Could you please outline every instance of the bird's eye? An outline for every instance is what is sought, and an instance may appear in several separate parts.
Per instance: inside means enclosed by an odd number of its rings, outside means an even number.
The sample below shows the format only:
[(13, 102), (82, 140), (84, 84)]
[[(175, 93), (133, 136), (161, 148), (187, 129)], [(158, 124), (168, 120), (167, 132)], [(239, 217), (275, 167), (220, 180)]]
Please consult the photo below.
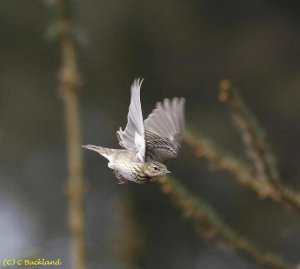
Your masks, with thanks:
[(155, 166), (154, 169), (156, 171), (159, 169)]

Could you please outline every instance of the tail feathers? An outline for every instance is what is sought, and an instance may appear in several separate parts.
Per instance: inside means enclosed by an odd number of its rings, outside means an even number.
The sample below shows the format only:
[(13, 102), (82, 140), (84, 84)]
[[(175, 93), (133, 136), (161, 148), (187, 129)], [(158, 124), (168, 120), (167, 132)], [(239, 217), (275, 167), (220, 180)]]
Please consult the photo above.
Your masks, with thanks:
[(91, 145), (82, 145), (82, 147), (93, 151), (97, 152), (110, 161), (111, 153), (112, 153), (111, 151), (113, 150), (99, 146)]

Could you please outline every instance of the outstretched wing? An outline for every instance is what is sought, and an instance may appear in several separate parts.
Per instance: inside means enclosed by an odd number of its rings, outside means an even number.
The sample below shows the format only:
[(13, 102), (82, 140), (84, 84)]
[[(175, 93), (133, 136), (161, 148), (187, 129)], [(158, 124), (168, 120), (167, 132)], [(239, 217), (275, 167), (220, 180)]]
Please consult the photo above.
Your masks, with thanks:
[(162, 102), (157, 103), (156, 107), (153, 111), (144, 122), (145, 129), (146, 143), (146, 160), (152, 160), (163, 161), (169, 159), (175, 158), (176, 157), (182, 141), (183, 137), (184, 125), (184, 114), (185, 98), (173, 98), (172, 100), (166, 99)]
[(117, 136), (119, 140), (120, 145), (125, 148), (137, 154), (137, 159), (142, 162), (146, 161), (145, 160), (145, 152), (146, 148), (145, 141), (145, 135), (143, 118), (140, 99), (140, 88), (143, 81), (139, 79), (135, 79), (131, 87), (131, 99), (128, 116), (128, 121), (124, 132), (121, 127), (117, 132)]

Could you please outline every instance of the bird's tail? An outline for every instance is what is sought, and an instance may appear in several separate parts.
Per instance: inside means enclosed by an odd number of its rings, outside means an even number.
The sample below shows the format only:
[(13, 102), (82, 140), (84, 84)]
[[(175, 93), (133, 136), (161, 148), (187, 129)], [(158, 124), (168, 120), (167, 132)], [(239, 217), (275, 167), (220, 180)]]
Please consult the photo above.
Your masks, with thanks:
[(105, 148), (100, 146), (90, 145), (82, 145), (83, 149), (84, 148), (98, 152), (100, 154), (110, 161), (110, 158), (112, 153), (112, 149)]

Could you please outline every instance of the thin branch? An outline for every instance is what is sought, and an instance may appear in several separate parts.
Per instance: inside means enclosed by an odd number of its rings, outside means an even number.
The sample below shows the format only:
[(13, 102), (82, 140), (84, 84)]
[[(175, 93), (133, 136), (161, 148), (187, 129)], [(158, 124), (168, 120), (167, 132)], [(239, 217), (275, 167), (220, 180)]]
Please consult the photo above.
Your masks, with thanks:
[(221, 220), (217, 213), (204, 201), (196, 197), (185, 188), (173, 177), (161, 177), (158, 181), (163, 192), (170, 197), (173, 203), (181, 210), (182, 214), (192, 225), (197, 235), (210, 239), (222, 242), (229, 247), (237, 251), (257, 263), (267, 268), (276, 269), (285, 269), (292, 268), (285, 261), (274, 254), (270, 253), (265, 253), (260, 250), (253, 244), (248, 241)]
[(251, 112), (246, 106), (236, 90), (227, 79), (220, 82), (220, 92), (219, 99), (223, 102), (227, 104), (230, 108), (236, 121), (238, 127), (250, 157), (252, 160), (258, 175), (260, 179), (268, 180), (276, 184), (278, 183), (279, 174), (274, 155), (271, 151), (265, 140), (265, 135), (263, 130)]
[(282, 185), (275, 185), (268, 181), (264, 181), (254, 177), (246, 167), (238, 161), (228, 156), (224, 156), (214, 149), (205, 139), (201, 138), (197, 138), (189, 132), (187, 130), (184, 137), (185, 141), (191, 148), (194, 152), (197, 157), (203, 158), (207, 160), (213, 167), (215, 169), (220, 171), (224, 171), (232, 175), (235, 180), (241, 185), (250, 189), (258, 194), (262, 198), (269, 198), (277, 202), (288, 206), (292, 208), (300, 214), (300, 194), (297, 192), (289, 188)]
[(58, 17), (59, 36), (58, 37), (61, 48), (61, 63), (59, 92), (63, 101), (65, 113), (66, 136), (67, 146), (68, 164), (69, 176), (68, 180), (69, 208), (69, 222), (71, 234), (71, 252), (72, 268), (77, 269), (86, 269), (85, 236), (84, 211), (83, 165), (82, 159), (81, 144), (80, 118), (78, 96), (79, 90), (82, 84), (78, 69), (75, 47), (73, 38), (71, 34), (72, 26), (72, 21), (71, 10), (72, 4), (71, 0), (56, 0)]

